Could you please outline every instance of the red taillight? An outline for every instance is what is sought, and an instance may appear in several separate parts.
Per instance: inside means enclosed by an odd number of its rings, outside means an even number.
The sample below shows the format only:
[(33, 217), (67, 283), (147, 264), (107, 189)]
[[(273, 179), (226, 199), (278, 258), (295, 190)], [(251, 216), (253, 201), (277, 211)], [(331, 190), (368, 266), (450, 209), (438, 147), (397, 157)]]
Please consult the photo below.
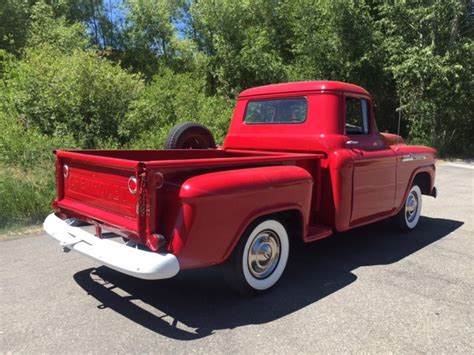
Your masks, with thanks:
[(64, 164), (63, 166), (63, 170), (62, 168), (64, 178), (67, 178), (69, 175), (69, 168), (67, 164)]
[(136, 194), (137, 190), (137, 179), (133, 176), (129, 178), (128, 183), (128, 188), (131, 194)]

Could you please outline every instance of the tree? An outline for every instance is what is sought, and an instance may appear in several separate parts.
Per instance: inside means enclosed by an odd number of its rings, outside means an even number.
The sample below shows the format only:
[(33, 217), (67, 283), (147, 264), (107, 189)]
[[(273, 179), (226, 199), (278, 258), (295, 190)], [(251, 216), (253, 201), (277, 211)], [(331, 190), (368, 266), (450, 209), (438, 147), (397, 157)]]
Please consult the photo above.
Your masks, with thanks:
[(177, 15), (177, 6), (174, 2), (166, 0), (126, 0), (125, 5), (127, 10), (126, 21), (126, 25), (124, 31), (124, 44), (122, 58), (123, 63), (126, 67), (130, 67), (134, 70), (144, 73), (146, 77), (150, 79), (161, 67), (173, 67), (174, 60), (177, 55), (175, 27), (173, 23)]
[(406, 3), (380, 6), (381, 16), (379, 23), (381, 31), (385, 32), (384, 46), (387, 56), (387, 70), (393, 76), (399, 101), (399, 109), (410, 130), (410, 136), (413, 141), (425, 143), (437, 147), (443, 155), (447, 153), (456, 154), (465, 153), (472, 154), (473, 149), (472, 138), (474, 131), (474, 95), (474, 64), (472, 60), (474, 49), (472, 21), (468, 17), (466, 2), (457, 0), (430, 1), (422, 4)]
[(279, 34), (287, 32), (277, 28), (276, 23), (283, 22), (284, 14), (280, 12), (280, 1), (268, 1), (264, 0), (246, 1), (241, 2), (228, 0), (217, 1), (211, 0), (204, 0), (193, 2), (189, 11), (189, 34), (208, 58), (207, 74), (209, 82), (209, 90), (210, 94), (221, 93), (231, 96), (235, 95), (244, 88), (286, 80), (281, 53), (281, 47), (285, 47), (285, 41), (280, 41)]
[(25, 45), (30, 48), (38, 48), (44, 46), (48, 46), (56, 51), (65, 53), (69, 53), (77, 49), (87, 49), (89, 42), (84, 27), (79, 23), (68, 24), (64, 17), (56, 17), (54, 14), (54, 9), (49, 5), (43, 2), (37, 2), (31, 9), (30, 24), (28, 30), (28, 38)]
[(24, 0), (2, 0), (0, 7), (0, 49), (18, 55), (25, 44), (27, 36), (27, 32), (29, 23), (30, 7), (30, 1)]

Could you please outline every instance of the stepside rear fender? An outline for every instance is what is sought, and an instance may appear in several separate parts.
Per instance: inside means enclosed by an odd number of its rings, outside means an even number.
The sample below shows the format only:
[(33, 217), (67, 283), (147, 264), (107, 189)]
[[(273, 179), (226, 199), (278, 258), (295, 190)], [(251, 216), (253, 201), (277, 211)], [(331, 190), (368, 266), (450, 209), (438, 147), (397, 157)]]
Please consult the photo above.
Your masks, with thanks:
[(182, 269), (218, 264), (223, 262), (229, 256), (245, 229), (256, 219), (262, 216), (283, 211), (294, 210), (299, 211), (305, 234), (308, 224), (311, 205), (313, 178), (307, 170), (294, 166), (271, 166), (214, 172), (193, 177), (184, 182), (180, 191), (182, 206), (172, 237), (169, 250), (178, 257)]

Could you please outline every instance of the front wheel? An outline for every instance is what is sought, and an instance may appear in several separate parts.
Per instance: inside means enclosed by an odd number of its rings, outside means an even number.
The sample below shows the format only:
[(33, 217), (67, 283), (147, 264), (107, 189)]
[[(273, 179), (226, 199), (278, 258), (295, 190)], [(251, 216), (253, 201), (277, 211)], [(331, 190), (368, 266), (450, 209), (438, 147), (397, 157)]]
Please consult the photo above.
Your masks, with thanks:
[(409, 192), (402, 208), (396, 216), (396, 220), (399, 227), (402, 231), (409, 231), (413, 229), (417, 226), (421, 214), (422, 202), (422, 194), (420, 189), (418, 185), (413, 185)]
[(289, 239), (287, 231), (284, 225), (278, 220), (271, 218), (267, 218), (256, 222), (249, 227), (242, 237), (229, 258), (223, 266), (224, 275), (229, 285), (240, 293), (246, 295), (256, 294), (266, 291), (275, 285), (283, 274), (287, 263), (289, 252)]

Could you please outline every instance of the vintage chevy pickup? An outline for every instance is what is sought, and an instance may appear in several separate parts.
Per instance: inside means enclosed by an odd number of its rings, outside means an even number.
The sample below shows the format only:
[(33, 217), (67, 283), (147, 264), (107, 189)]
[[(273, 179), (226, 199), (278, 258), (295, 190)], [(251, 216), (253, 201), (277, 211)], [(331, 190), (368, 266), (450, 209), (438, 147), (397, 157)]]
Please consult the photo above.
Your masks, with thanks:
[(406, 145), (400, 136), (378, 132), (375, 122), (372, 98), (366, 90), (355, 85), (330, 81), (315, 81), (262, 86), (243, 91), (239, 96), (229, 131), (222, 146), (216, 148), (212, 134), (203, 126), (191, 123), (181, 124), (170, 131), (165, 150), (56, 150), (57, 197), (53, 202), (54, 213), (48, 216), (44, 223), (45, 230), (62, 245), (64, 251), (75, 250), (123, 273), (144, 279), (161, 279), (173, 277), (181, 270), (222, 264), (225, 278), (235, 289), (244, 294), (258, 293), (269, 289), (276, 284), (285, 270), (291, 243), (295, 241), (312, 242), (346, 230), (391, 217), (403, 231), (414, 229), (419, 221), (423, 195), (437, 196), (434, 184), (436, 151), (427, 147)]

